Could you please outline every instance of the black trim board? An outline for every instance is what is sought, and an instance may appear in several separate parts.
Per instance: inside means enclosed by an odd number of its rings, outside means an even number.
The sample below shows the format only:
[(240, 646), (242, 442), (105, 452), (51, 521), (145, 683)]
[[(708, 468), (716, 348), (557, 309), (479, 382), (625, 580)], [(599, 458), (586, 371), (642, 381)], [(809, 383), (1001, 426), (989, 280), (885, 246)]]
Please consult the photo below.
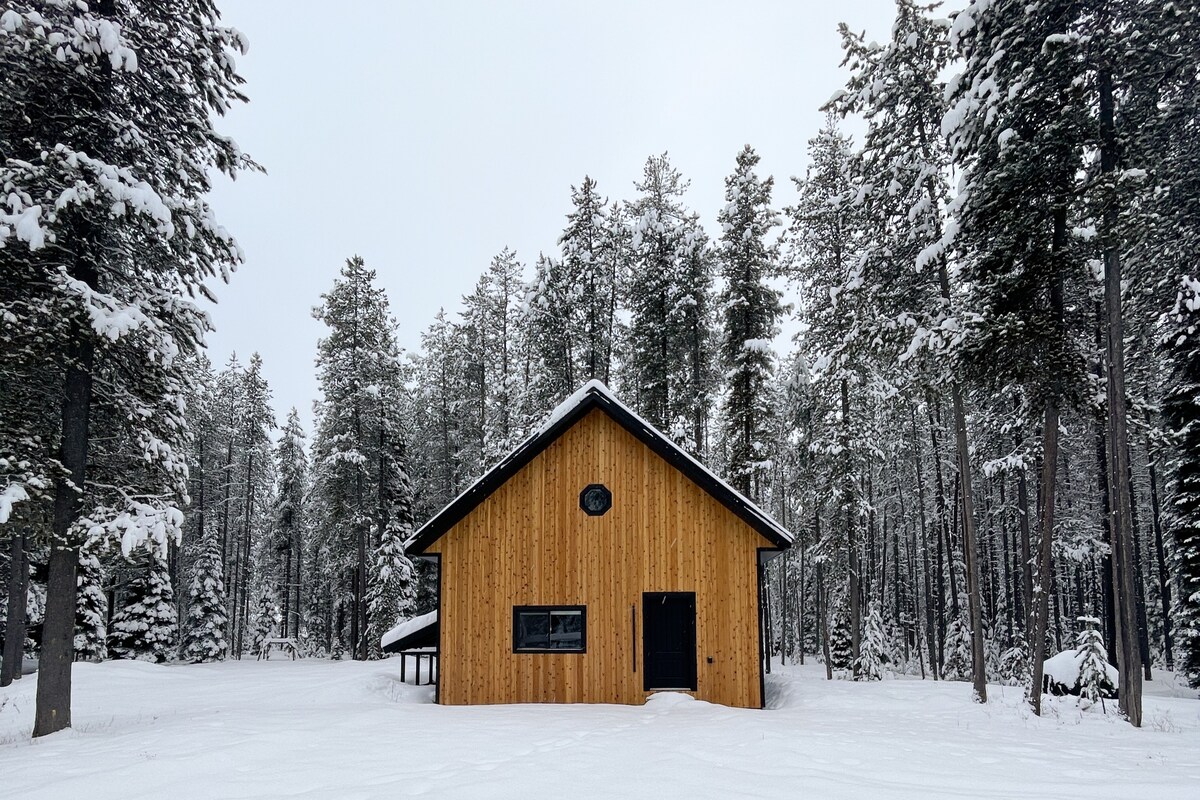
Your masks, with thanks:
[(430, 554), (429, 558), (435, 561), (437, 568), (437, 609), (438, 617), (437, 646), (437, 662), (434, 703), (439, 705), (443, 673), (442, 642), (442, 630), (441, 621), (443, 617), (443, 575), (441, 554)]
[(759, 548), (757, 552), (756, 575), (757, 604), (758, 608), (758, 647), (759, 653), (758, 666), (760, 690), (760, 708), (766, 709), (765, 682), (765, 660), (771, 656), (766, 652), (765, 635), (765, 607), (764, 582), (766, 569), (764, 564), (777, 553), (769, 548)]
[(586, 392), (581, 400), (552, 424), (528, 440), (486, 474), (475, 484), (444, 508), (424, 525), (407, 545), (406, 551), (409, 556), (422, 555), (427, 547), (437, 540), (577, 422), (594, 409), (599, 409), (675, 468), (681, 472), (775, 546), (767, 549), (782, 550), (789, 548), (793, 542), (790, 535), (776, 524), (772, 524), (747, 499), (719, 480), (659, 433), (646, 425), (602, 391), (592, 390)]

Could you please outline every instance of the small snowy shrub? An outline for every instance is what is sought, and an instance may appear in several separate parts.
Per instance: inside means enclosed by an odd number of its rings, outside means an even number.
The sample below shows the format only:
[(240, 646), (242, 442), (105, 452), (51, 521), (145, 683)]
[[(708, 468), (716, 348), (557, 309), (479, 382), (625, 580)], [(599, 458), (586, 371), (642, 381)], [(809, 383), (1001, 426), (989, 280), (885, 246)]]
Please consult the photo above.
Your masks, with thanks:
[(1028, 646), (1022, 638), (1018, 637), (1011, 646), (1001, 653), (996, 673), (1001, 683), (1011, 686), (1023, 686), (1028, 682), (1030, 670), (1030, 656)]
[(1076, 653), (1080, 657), (1078, 687), (1080, 703), (1094, 704), (1110, 694), (1113, 688), (1107, 673), (1109, 667), (1101, 633), (1095, 628), (1101, 621), (1095, 617), (1084, 616), (1077, 619), (1087, 627), (1078, 634)]

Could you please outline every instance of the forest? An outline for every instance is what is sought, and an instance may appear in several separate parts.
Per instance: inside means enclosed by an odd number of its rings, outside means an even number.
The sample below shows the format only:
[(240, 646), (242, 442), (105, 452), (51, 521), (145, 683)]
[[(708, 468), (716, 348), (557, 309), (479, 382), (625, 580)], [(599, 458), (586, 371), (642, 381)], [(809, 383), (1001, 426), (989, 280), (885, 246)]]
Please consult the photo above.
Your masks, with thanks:
[(1200, 10), (1194, 3), (973, 0), (961, 10), (897, 0), (891, 34), (880, 43), (842, 25), (844, 86), (830, 86), (824, 124), (796, 154), (795, 205), (779, 206), (753, 146), (735, 153), (712, 219), (687, 206), (689, 183), (665, 153), (650, 156), (631, 191), (579, 179), (559, 238), (536, 255), (500, 248), (469, 294), (431, 313), (418, 350), (405, 352), (376, 270), (417, 269), (401, 260), (373, 265), (348, 252), (312, 313), (326, 328), (313, 353), (320, 388), (310, 432), (297, 409), (277, 410), (258, 354), (208, 355), (206, 299), (236, 288), (243, 253), (206, 204), (212, 176), (261, 169), (214, 125), (246, 96), (231, 58), (246, 45), (208, 0), (144, 5), (102, 0), (87, 8), (64, 2), (15, 3), (0, 16), (0, 423), (0, 572), (5, 580), (3, 686), (19, 677), (23, 656), (40, 659), (36, 736), (70, 726), (71, 662), (113, 659), (202, 662), (254, 656), (269, 637), (295, 638), (310, 655), (379, 659), (381, 635), (399, 620), (435, 608), (436, 575), (403, 553), (411, 532), (534, 432), (559, 402), (594, 378), (796, 534), (797, 545), (771, 563), (764, 597), (770, 654), (786, 661), (820, 660), (829, 677), (868, 682), (898, 673), (958, 682), (983, 703), (990, 683), (1024, 686), (1038, 713), (1046, 658), (1087, 645), (1119, 669), (1119, 711), (1140, 727), (1142, 681), (1164, 668), (1200, 686), (1200, 87)]

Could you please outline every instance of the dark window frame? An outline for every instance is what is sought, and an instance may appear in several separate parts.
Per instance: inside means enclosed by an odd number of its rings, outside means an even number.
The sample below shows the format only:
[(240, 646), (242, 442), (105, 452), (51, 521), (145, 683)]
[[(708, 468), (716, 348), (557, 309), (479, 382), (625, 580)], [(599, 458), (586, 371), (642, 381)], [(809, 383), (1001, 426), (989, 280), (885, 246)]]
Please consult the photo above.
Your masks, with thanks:
[[(512, 653), (517, 654), (540, 653), (563, 654), (582, 654), (587, 652), (587, 605), (519, 605), (513, 606), (512, 623)], [(549, 617), (554, 611), (580, 611), (581, 643), (580, 648), (518, 648), (518, 622), (520, 614), (527, 613), (543, 612)]]
[[(580, 493), (579, 500), (580, 509), (589, 516), (596, 517), (605, 515), (612, 508), (613, 500), (611, 491), (606, 485), (597, 483), (587, 485)], [(590, 510), (585, 503), (585, 497), (593, 491), (597, 491), (601, 492), (604, 499), (603, 508), (599, 510)]]

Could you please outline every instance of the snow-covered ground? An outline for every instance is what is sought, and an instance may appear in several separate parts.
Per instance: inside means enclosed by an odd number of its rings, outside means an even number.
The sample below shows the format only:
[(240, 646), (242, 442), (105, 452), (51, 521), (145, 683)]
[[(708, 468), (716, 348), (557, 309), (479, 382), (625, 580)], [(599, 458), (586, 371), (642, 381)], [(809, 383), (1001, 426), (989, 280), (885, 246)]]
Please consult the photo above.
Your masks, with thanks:
[(543, 706), (437, 707), (430, 688), (399, 684), (397, 662), (247, 661), (211, 665), (165, 667), (125, 661), (76, 666), (75, 729), (31, 743), (34, 676), (0, 692), (0, 796), (18, 798), (334, 798), (341, 800), (419, 796), (442, 798), (797, 798), (1200, 798), (1200, 700), (1177, 685), (1152, 684), (1145, 702), (1147, 727), (1139, 731), (1098, 710), (1080, 713), (1073, 699), (1052, 699), (1048, 717), (1035, 719), (1024, 708), (1017, 688), (991, 687), (993, 701), (983, 708), (970, 703), (968, 684), (895, 680), (871, 684), (824, 681), (820, 667), (777, 667), (767, 683), (772, 710), (735, 710), (672, 695), (658, 695), (644, 706)]

